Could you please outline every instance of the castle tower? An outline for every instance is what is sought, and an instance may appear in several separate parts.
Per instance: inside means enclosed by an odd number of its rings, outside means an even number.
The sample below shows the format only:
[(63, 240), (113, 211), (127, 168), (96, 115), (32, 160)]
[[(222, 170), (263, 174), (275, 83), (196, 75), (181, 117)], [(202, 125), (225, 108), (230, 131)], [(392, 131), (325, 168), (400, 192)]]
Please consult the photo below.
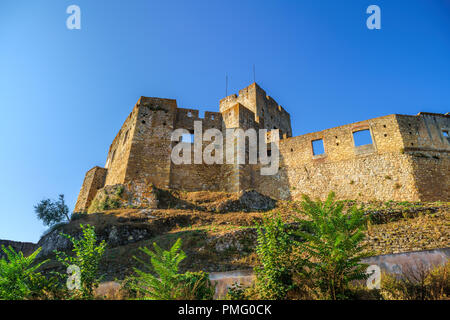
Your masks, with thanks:
[(151, 183), (158, 187), (166, 188), (169, 187), (170, 168), (171, 134), (174, 128), (177, 106), (175, 100), (155, 98), (141, 97), (130, 114), (111, 145), (109, 150), (105, 168), (108, 169), (105, 185), (121, 184), (133, 181)]
[(226, 97), (220, 100), (220, 111), (222, 114), (231, 108), (232, 108), (238, 103), (250, 111), (254, 113), (254, 121), (258, 124), (258, 128), (271, 130), (274, 129), (280, 129), (280, 139), (292, 137), (291, 121), (289, 113), (285, 111), (283, 107), (278, 104), (272, 97), (268, 96), (264, 90), (256, 83), (254, 83), (249, 86), (239, 91), (238, 95), (234, 94)]

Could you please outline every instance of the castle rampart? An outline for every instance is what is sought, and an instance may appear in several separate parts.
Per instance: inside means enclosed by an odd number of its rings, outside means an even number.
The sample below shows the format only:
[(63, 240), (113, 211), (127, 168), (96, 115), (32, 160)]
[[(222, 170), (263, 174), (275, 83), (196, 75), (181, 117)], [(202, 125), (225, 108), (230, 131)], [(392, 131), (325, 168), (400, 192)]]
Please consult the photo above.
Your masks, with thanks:
[[(297, 199), (303, 194), (323, 198), (331, 191), (335, 191), (338, 197), (344, 199), (373, 200), (388, 200), (429, 201), (450, 199), (450, 143), (444, 135), (450, 123), (449, 115), (420, 113), (416, 116), (392, 115), (381, 117), (287, 139), (280, 141), (281, 164), (279, 173), (275, 176), (264, 177), (254, 174), (256, 181), (254, 185), (259, 192), (278, 198)], [(355, 145), (355, 133), (365, 130), (370, 134), (371, 143), (359, 146)], [(322, 141), (324, 153), (314, 154), (313, 141)]]
[[(450, 115), (421, 113), (415, 116), (403, 115), (389, 115), (299, 136), (292, 137), (290, 116), (281, 106), (255, 83), (239, 91), (239, 95), (232, 95), (220, 100), (220, 112), (205, 112), (204, 118), (199, 118), (199, 111), (194, 109), (178, 108), (175, 100), (143, 97), (138, 101), (110, 146), (105, 168), (96, 167), (87, 172), (76, 206), (76, 211), (86, 211), (97, 190), (107, 185), (134, 183), (190, 191), (202, 190), (236, 192), (247, 189), (254, 189), (266, 195), (281, 199), (299, 199), (302, 194), (323, 198), (331, 191), (335, 191), (338, 197), (344, 199), (375, 200), (398, 200), (419, 201), (450, 200)], [(276, 175), (263, 177), (260, 173), (260, 165), (240, 164), (189, 164), (175, 165), (170, 158), (173, 145), (171, 135), (174, 130), (181, 128), (194, 133), (194, 121), (201, 121), (203, 130), (215, 128), (223, 133), (227, 128), (256, 129), (266, 129), (280, 135), (280, 167)], [(361, 136), (367, 140), (360, 142)]]

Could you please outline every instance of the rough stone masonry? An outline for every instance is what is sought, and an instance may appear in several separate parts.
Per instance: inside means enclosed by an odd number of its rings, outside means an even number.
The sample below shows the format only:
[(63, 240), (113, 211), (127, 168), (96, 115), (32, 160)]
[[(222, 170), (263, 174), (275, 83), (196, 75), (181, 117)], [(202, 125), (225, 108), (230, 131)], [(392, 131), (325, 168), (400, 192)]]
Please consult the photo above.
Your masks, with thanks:
[[(175, 100), (144, 97), (139, 99), (109, 148), (105, 168), (95, 167), (87, 172), (75, 207), (75, 212), (86, 212), (99, 189), (117, 184), (128, 185), (135, 189), (146, 190), (152, 187), (190, 191), (204, 190), (234, 192), (252, 190), (277, 199), (299, 199), (303, 193), (315, 198), (324, 198), (330, 191), (334, 191), (339, 199), (415, 201), (450, 201), (450, 115), (421, 112), (415, 116), (394, 114), (299, 136), (293, 138), (289, 113), (258, 85), (254, 83), (235, 94), (220, 100), (220, 112), (205, 112), (204, 118), (199, 118), (199, 110), (178, 108)], [(280, 136), (280, 167), (277, 174), (272, 176), (260, 176), (260, 165), (240, 164), (173, 164), (170, 157), (173, 145), (171, 134), (175, 129), (182, 128), (194, 133), (194, 121), (201, 121), (203, 130), (214, 128), (224, 132), (227, 128), (264, 129)], [(366, 134), (369, 141), (362, 145), (358, 144), (357, 138), (358, 134)], [(314, 145), (323, 146), (319, 151), (315, 150)]]

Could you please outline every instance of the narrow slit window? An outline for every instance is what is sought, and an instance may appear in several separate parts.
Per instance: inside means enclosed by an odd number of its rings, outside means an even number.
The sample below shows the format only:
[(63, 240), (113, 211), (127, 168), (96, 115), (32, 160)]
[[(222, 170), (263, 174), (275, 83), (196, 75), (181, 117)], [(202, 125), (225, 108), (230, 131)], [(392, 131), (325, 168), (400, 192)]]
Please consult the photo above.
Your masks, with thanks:
[(449, 131), (447, 130), (443, 130), (442, 132), (444, 137), (449, 138), (450, 138), (449, 133)]
[(319, 139), (317, 140), (313, 140), (312, 142), (313, 154), (314, 156), (319, 155), (325, 154), (323, 139)]
[(364, 129), (366, 130), (362, 130), (353, 132), (353, 136), (355, 147), (373, 144), (371, 135), (369, 129)]

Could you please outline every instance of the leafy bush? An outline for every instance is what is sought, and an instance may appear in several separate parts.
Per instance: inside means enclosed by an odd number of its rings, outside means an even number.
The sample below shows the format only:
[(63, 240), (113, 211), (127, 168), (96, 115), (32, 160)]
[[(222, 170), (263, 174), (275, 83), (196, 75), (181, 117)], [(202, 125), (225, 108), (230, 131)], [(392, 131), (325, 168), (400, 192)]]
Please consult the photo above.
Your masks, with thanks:
[(292, 257), (294, 241), (291, 238), (291, 233), (279, 215), (276, 216), (269, 216), (264, 218), (262, 225), (258, 225), (257, 233), (258, 233), (256, 252), (259, 259), (259, 264), (255, 269), (257, 287), (262, 299), (285, 299), (288, 291), (294, 288), (293, 278), (294, 268)]
[(227, 293), (225, 299), (228, 300), (244, 300), (247, 298), (247, 294), (248, 288), (245, 288), (241, 286), (238, 282), (235, 282), (232, 286), (228, 288)]
[(125, 186), (122, 185), (118, 186), (117, 191), (116, 189), (115, 195), (119, 197), (122, 197), (124, 191), (124, 187)]
[(104, 201), (100, 203), (100, 206), (101, 210), (106, 210), (115, 209), (120, 207), (120, 203), (119, 198), (106, 196), (105, 200)]
[(53, 201), (49, 199), (45, 199), (38, 203), (34, 208), (36, 214), (39, 219), (43, 221), (44, 225), (48, 226), (52, 226), (63, 221), (65, 219), (70, 222), (69, 214), (68, 216), (69, 211), (68, 206), (65, 204), (64, 195), (60, 194), (57, 201)]
[(120, 198), (117, 194), (114, 194), (110, 195), (105, 195), (104, 198), (99, 199), (95, 198), (88, 209), (88, 213), (92, 213), (96, 212), (120, 208), (121, 207), (121, 203)]
[(97, 238), (93, 226), (88, 225), (84, 226), (80, 225), (82, 232), (82, 236), (78, 239), (66, 234), (60, 234), (72, 242), (74, 256), (69, 256), (65, 253), (55, 251), (56, 257), (61, 263), (67, 267), (74, 265), (80, 268), (80, 275), (81, 287), (74, 292), (74, 297), (80, 296), (80, 298), (87, 299), (91, 299), (93, 296), (94, 290), (98, 285), (100, 280), (98, 273), (99, 264), (105, 250), (106, 244), (104, 240), (99, 244), (97, 246)]
[(157, 277), (147, 272), (134, 268), (136, 276), (129, 277), (126, 281), (128, 290), (137, 293), (139, 298), (155, 300), (172, 300), (183, 299), (188, 300), (192, 299), (199, 300), (212, 299), (216, 288), (210, 282), (208, 273), (200, 272), (187, 272), (183, 274), (179, 274), (179, 264), (187, 256), (181, 249), (182, 242), (179, 238), (168, 251), (163, 250), (155, 243), (153, 243), (154, 248), (154, 252), (145, 247), (139, 249), (144, 253), (150, 257), (150, 264), (142, 260), (135, 257), (135, 259), (142, 263), (146, 268), (153, 271), (158, 275)]
[(188, 272), (181, 274), (177, 275), (177, 280), (179, 283), (180, 296), (177, 299), (190, 300), (212, 300), (214, 296), (215, 292), (215, 287), (209, 279), (209, 274), (202, 271), (196, 272)]
[(365, 237), (364, 232), (367, 226), (367, 220), (360, 208), (353, 206), (345, 213), (343, 211), (344, 203), (335, 201), (335, 194), (331, 192), (325, 201), (313, 201), (305, 195), (301, 206), (303, 212), (310, 220), (299, 220), (300, 228), (296, 233), (305, 240), (297, 243), (298, 248), (304, 257), (299, 257), (300, 261), (307, 267), (304, 271), (306, 278), (311, 279), (315, 288), (324, 298), (335, 299), (345, 299), (351, 281), (366, 279), (367, 275), (365, 271), (366, 265), (359, 263), (362, 258), (369, 255), (363, 252), (365, 248), (360, 244)]
[(48, 261), (47, 260), (39, 263), (35, 263), (35, 259), (41, 250), (41, 248), (38, 249), (29, 256), (25, 257), (22, 252), (16, 253), (11, 246), (7, 248), (2, 245), (2, 250), (5, 254), (7, 258), (0, 259), (0, 299), (11, 300), (18, 300), (27, 299), (31, 297), (33, 293), (40, 292), (45, 287), (44, 282), (45, 278), (35, 271)]

